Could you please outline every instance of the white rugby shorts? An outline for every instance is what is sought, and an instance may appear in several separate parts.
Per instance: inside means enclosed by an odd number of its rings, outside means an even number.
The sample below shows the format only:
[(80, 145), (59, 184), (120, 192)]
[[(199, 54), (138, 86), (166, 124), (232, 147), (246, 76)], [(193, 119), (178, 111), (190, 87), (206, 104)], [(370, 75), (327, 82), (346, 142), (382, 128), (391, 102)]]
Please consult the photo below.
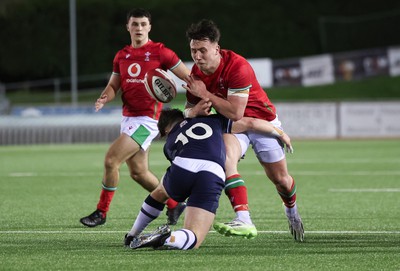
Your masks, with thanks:
[(158, 121), (146, 116), (133, 117), (129, 117), (123, 116), (121, 122), (121, 126), (120, 133), (126, 134), (138, 143), (139, 146), (145, 151), (148, 149), (152, 141), (157, 137), (159, 133), (157, 125)]
[[(234, 134), (238, 140), (240, 144), (242, 152), (242, 156), (244, 156), (250, 144), (251, 144), (256, 155), (259, 161), (267, 163), (272, 163), (277, 162), (285, 158), (285, 153), (282, 144), (278, 138), (272, 135), (250, 131), (239, 134)], [(281, 123), (277, 116), (271, 123), (275, 126), (281, 129)]]

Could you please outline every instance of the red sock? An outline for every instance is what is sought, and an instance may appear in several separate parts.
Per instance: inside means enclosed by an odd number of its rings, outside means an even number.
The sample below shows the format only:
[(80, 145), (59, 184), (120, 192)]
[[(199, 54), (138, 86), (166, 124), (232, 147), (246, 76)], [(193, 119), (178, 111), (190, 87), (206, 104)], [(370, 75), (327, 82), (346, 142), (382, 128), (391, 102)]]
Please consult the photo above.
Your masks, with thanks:
[(115, 190), (113, 191), (107, 190), (103, 188), (101, 192), (100, 199), (97, 205), (97, 209), (103, 212), (105, 217), (105, 215), (108, 211), (115, 192)]
[(293, 182), (291, 187), (289, 193), (286, 193), (278, 191), (279, 194), (283, 202), (286, 207), (291, 208), (296, 204), (296, 185), (294, 180), (292, 177)]
[(178, 204), (179, 203), (174, 200), (170, 198), (166, 201), (167, 208), (170, 209), (174, 209)]
[(249, 210), (248, 203), (247, 192), (247, 188), (244, 186), (239, 186), (225, 191), (228, 197), (235, 212), (240, 211), (247, 211)]

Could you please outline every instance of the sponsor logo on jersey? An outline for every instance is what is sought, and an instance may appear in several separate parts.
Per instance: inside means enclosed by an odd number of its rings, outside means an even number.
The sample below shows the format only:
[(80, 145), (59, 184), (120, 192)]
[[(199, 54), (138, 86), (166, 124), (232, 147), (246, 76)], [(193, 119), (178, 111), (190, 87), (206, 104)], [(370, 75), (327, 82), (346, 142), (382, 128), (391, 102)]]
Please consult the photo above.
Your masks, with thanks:
[(126, 82), (129, 83), (144, 83), (144, 80), (139, 79), (135, 78), (136, 79), (126, 79)]
[[(128, 68), (128, 74), (132, 77), (136, 77), (140, 74), (141, 70), (141, 66), (137, 63), (132, 63)], [(129, 78), (125, 80), (127, 81), (125, 82), (130, 83), (144, 83), (144, 81), (143, 79), (135, 78)]]
[(140, 74), (141, 70), (141, 68), (139, 64), (138, 63), (135, 63), (131, 64), (128, 68), (128, 74), (132, 77), (136, 77)]

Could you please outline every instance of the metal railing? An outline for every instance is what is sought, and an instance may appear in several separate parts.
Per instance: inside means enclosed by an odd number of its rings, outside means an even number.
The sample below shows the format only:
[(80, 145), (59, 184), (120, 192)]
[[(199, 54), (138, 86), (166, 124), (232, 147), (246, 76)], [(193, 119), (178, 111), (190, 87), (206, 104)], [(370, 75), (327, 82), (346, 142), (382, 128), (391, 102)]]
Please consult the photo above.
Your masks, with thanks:
[[(58, 103), (61, 101), (62, 93), (66, 90), (70, 92), (71, 90), (71, 81), (70, 77), (64, 77), (62, 78), (52, 78), (48, 79), (32, 80), (20, 82), (15, 82), (3, 84), (0, 83), (0, 98), (6, 97), (7, 92), (15, 90), (25, 90), (30, 91), (34, 89), (41, 89), (39, 88), (49, 89), (50, 88), (53, 93), (54, 103)], [(85, 75), (79, 76), (78, 81), (78, 86), (80, 92), (92, 91), (91, 90), (105, 87), (105, 82), (108, 82), (111, 73), (98, 73), (100, 74)], [(72, 98), (72, 92), (71, 95)]]

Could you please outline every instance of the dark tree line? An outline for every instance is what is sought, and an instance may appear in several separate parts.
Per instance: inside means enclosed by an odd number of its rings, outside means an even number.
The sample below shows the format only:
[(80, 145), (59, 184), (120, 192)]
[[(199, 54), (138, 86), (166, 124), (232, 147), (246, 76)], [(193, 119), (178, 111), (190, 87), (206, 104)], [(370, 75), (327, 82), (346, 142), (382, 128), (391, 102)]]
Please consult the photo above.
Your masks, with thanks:
[[(153, 16), (153, 27), (150, 36), (154, 41), (161, 41), (176, 51), (184, 61), (190, 61), (190, 54), (185, 34), (186, 29), (191, 23), (204, 18), (212, 18), (219, 26), (222, 33), (221, 46), (234, 50), (248, 58), (267, 57), (274, 59), (287, 58), (339, 51), (346, 51), (400, 44), (400, 36), (396, 30), (400, 24), (400, 1), (388, 1), (360, 0), (354, 1), (332, 0), (306, 0), (302, 1), (286, 0), (277, 1), (261, 0), (236, 1), (232, 0), (221, 1), (213, 0), (135, 0), (76, 0), (77, 9), (78, 43), (78, 71), (80, 75), (106, 72), (110, 71), (115, 52), (130, 42), (125, 26), (126, 11), (134, 7), (143, 7), (149, 9)], [(66, 76), (70, 74), (69, 23), (69, 0), (1, 0), (0, 5), (0, 82), (7, 82)]]

